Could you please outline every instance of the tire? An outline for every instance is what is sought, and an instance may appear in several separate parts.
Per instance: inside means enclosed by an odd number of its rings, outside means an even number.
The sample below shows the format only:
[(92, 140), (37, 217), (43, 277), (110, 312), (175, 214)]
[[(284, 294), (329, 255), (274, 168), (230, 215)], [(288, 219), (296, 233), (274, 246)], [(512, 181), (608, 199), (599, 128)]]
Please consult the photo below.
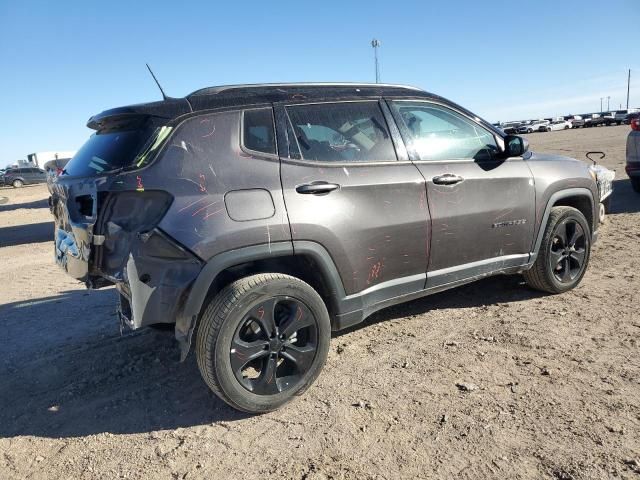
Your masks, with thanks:
[[(275, 273), (265, 273), (245, 277), (227, 286), (215, 296), (203, 312), (198, 328), (196, 344), (197, 362), (203, 379), (216, 395), (235, 409), (255, 414), (273, 411), (304, 392), (318, 377), (326, 361), (330, 342), (331, 328), (328, 312), (323, 300), (313, 288), (301, 280), (291, 276)], [(288, 328), (288, 333), (280, 331)]]
[[(585, 217), (579, 210), (571, 207), (553, 207), (550, 214), (537, 258), (532, 268), (524, 272), (524, 279), (530, 287), (553, 294), (562, 293), (572, 289), (579, 284), (587, 268), (589, 260), (591, 243), (591, 230)], [(575, 233), (576, 239), (572, 241)]]
[(17, 179), (12, 182), (12, 186), (15, 188), (20, 188), (24, 186), (24, 182), (22, 180), (18, 179)]
[(565, 125), (564, 128), (564, 130), (566, 130), (570, 128), (569, 126)]
[(640, 177), (633, 177), (635, 178), (630, 178), (632, 188), (636, 193), (640, 193)]
[(528, 129), (527, 132), (528, 133), (530, 134), (534, 132), (533, 131), (532, 129)]

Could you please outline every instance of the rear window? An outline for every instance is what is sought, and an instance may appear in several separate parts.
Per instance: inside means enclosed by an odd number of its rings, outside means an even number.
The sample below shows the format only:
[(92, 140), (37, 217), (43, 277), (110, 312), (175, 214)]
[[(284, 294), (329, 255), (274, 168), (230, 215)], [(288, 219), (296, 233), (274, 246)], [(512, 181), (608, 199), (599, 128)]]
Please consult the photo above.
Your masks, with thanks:
[(247, 110), (243, 112), (243, 143), (246, 148), (252, 150), (269, 154), (276, 154), (276, 148), (274, 130), (274, 122), (271, 108), (261, 108), (263, 109)]
[(123, 168), (137, 168), (143, 166), (152, 156), (156, 149), (160, 147), (171, 131), (171, 127), (163, 126), (159, 128), (144, 128), (127, 130), (96, 132), (89, 139), (66, 165), (64, 173), (73, 176), (92, 176)]

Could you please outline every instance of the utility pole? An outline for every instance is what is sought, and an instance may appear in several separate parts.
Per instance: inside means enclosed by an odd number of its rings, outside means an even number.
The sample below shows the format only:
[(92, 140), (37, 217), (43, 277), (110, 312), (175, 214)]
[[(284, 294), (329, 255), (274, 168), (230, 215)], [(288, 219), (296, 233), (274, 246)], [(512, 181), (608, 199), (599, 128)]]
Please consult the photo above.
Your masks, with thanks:
[(381, 44), (378, 40), (374, 38), (371, 42), (371, 45), (374, 50), (375, 70), (375, 83), (379, 83), (380, 78), (379, 67), (378, 53), (378, 49), (381, 45)]
[(610, 96), (607, 96), (607, 111), (611, 110), (610, 109)]
[(628, 72), (628, 80), (627, 97), (627, 104), (626, 102), (627, 110), (629, 107), (629, 103), (630, 85), (630, 79), (631, 69), (629, 69)]
[(600, 113), (602, 113), (603, 109), (603, 101), (604, 97), (600, 97)]

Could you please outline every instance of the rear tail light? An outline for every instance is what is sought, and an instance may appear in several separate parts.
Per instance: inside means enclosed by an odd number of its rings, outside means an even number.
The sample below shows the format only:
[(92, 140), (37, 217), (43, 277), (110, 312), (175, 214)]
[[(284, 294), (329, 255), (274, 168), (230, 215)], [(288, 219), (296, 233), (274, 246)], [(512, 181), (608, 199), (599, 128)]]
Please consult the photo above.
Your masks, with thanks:
[(640, 118), (636, 118), (631, 121), (631, 126), (632, 130), (636, 131), (640, 131)]

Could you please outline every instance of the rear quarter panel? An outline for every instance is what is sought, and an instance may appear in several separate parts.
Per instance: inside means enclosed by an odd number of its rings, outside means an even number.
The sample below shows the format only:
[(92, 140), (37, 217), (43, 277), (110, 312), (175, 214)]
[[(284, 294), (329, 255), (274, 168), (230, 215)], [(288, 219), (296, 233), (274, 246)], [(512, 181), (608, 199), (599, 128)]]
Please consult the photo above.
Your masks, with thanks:
[[(240, 148), (240, 128), (241, 110), (205, 114), (187, 119), (176, 128), (159, 157), (148, 167), (134, 175), (137, 189), (158, 189), (167, 191), (173, 195), (174, 201), (158, 226), (205, 261), (219, 253), (246, 246), (292, 240), (282, 194), (278, 157), (249, 153)], [(249, 206), (233, 219), (233, 212), (229, 212), (230, 198), (235, 206), (244, 201), (255, 201), (257, 197), (261, 202), (253, 207)]]

